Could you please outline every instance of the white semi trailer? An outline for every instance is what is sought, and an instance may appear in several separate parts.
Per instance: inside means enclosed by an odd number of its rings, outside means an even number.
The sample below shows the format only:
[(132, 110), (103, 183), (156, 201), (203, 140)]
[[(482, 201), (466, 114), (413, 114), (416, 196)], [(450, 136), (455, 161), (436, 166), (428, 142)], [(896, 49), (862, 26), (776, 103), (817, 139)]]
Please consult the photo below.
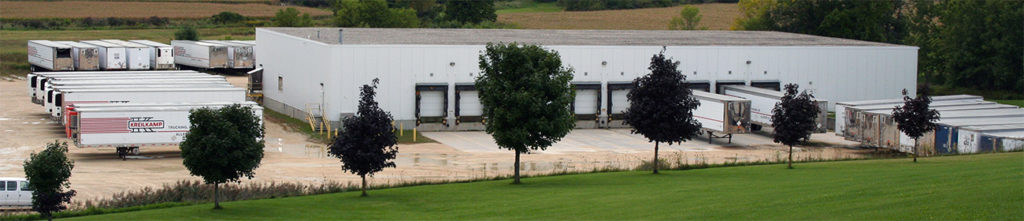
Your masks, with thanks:
[(71, 56), (72, 55), (74, 70), (79, 71), (91, 71), (100, 69), (99, 56), (99, 51), (98, 47), (91, 45), (70, 41), (59, 41), (57, 42), (71, 46), (72, 50)]
[(72, 47), (68, 45), (46, 40), (31, 40), (27, 42), (27, 54), (29, 63), (35, 67), (39, 67), (44, 69), (56, 71), (67, 71), (74, 70), (74, 64), (72, 56)]
[(253, 46), (246, 44), (238, 43), (229, 41), (209, 40), (205, 40), (201, 42), (223, 45), (227, 47), (228, 61), (228, 68), (241, 69), (249, 69), (254, 68)]
[(63, 113), (65, 105), (72, 105), (76, 103), (121, 103), (144, 102), (241, 102), (245, 101), (245, 89), (233, 87), (210, 87), (206, 88), (148, 88), (126, 89), (87, 89), (67, 90), (54, 93), (53, 103), (50, 104), (52, 108), (51, 117), (58, 120), (62, 120)]
[[(903, 144), (901, 136), (906, 136), (898, 130), (898, 126), (892, 117), (892, 109), (886, 110), (879, 110), (864, 112), (861, 113), (863, 121), (860, 125), (857, 140), (863, 144), (879, 147), (892, 148), (896, 148)], [(1019, 109), (1016, 105), (994, 104), (961, 105), (959, 106), (947, 106), (933, 107), (932, 109), (939, 111), (940, 115), (944, 113), (950, 114), (960, 111), (991, 110), (995, 110), (1002, 109), (1006, 110)], [(956, 119), (952, 117), (948, 119)]]
[[(875, 105), (896, 105), (901, 104), (905, 101), (899, 98), (895, 99), (869, 100), (859, 101), (837, 102), (835, 108), (836, 117), (835, 122), (835, 130), (836, 134), (842, 136), (845, 132), (847, 122), (853, 117), (852, 113), (849, 113), (846, 108), (858, 106)], [(946, 96), (933, 96), (931, 100), (936, 101), (963, 100), (983, 100), (984, 97), (972, 95), (950, 95)]]
[(28, 94), (33, 97), (37, 96), (36, 94), (45, 88), (45, 84), (48, 76), (64, 76), (81, 75), (83, 76), (88, 75), (105, 74), (113, 76), (117, 76), (123, 74), (157, 73), (197, 73), (193, 71), (173, 71), (149, 72), (127, 71), (78, 71), (74, 72), (32, 72), (26, 75)]
[(180, 79), (220, 79), (225, 78), (222, 76), (210, 75), (199, 73), (160, 73), (156, 74), (152, 73), (148, 73), (144, 74), (125, 74), (114, 77), (112, 76), (85, 76), (81, 75), (75, 76), (47, 76), (38, 83), (39, 88), (35, 93), (39, 96), (46, 95), (45, 91), (49, 86), (51, 81), (68, 80), (108, 80), (131, 79), (163, 79), (167, 78)]
[(170, 45), (158, 42), (147, 40), (131, 40), (130, 42), (148, 46), (151, 50), (150, 55), (150, 65), (152, 69), (157, 70), (168, 70), (175, 69), (174, 59), (172, 51), (173, 47)]
[[(191, 81), (226, 81), (220, 76), (200, 76), (178, 77), (172, 76), (170, 77), (138, 77), (132, 78), (138, 81), (126, 83), (133, 85), (160, 84), (164, 81), (177, 80), (184, 82)], [(57, 100), (57, 96), (63, 91), (55, 90), (50, 86), (48, 85), (46, 89), (38, 93), (44, 97), (38, 99), (42, 100), (41, 104), (47, 113), (51, 113), (60, 106), (54, 104)], [(70, 82), (80, 81), (79, 82), (103, 81), (108, 79), (64, 79)], [(155, 82), (145, 81), (147, 80), (152, 80)]]
[[(771, 120), (772, 114), (772, 110), (785, 94), (783, 92), (743, 85), (730, 85), (722, 87), (722, 94), (733, 96), (751, 100), (750, 111), (752, 130), (760, 130), (761, 127), (770, 127), (772, 124)], [(820, 111), (815, 120), (816, 126), (814, 132), (821, 133), (827, 132), (827, 119), (828, 101), (824, 100), (814, 100)]]
[(81, 43), (97, 46), (99, 50), (100, 60), (100, 69), (105, 70), (123, 70), (127, 69), (127, 49), (123, 46), (102, 41), (96, 40), (92, 40), (88, 41), (81, 41)]
[[(862, 128), (866, 122), (870, 122), (863, 113), (873, 111), (886, 110), (890, 111), (897, 106), (904, 103), (896, 103), (894, 104), (862, 105), (860, 106), (848, 106), (843, 108), (843, 133), (839, 134), (854, 141), (857, 141)], [(994, 104), (994, 102), (985, 101), (979, 98), (980, 99), (976, 99), (933, 101), (930, 105), (930, 107), (934, 108), (954, 106), (965, 106), (985, 104)], [(837, 113), (836, 130), (840, 129), (838, 125), (840, 123), (839, 118), (840, 114)]]
[[(208, 104), (153, 106), (104, 106), (76, 107), (69, 115), (70, 123), (66, 126), (68, 135), (79, 148), (96, 147), (116, 147), (119, 155), (123, 160), (128, 153), (136, 154), (140, 152), (139, 148), (147, 146), (175, 146), (181, 143), (190, 129), (191, 123), (189, 119), (190, 111), (199, 108), (221, 108), (231, 104), (221, 103), (212, 103)], [(262, 119), (263, 111), (261, 107), (252, 102), (237, 102), (243, 106), (251, 107), (254, 115)]]
[(152, 49), (151, 47), (144, 45), (126, 41), (114, 39), (105, 39), (101, 41), (123, 46), (125, 48), (127, 57), (127, 69), (132, 70), (151, 70), (151, 65), (150, 60)]
[(220, 68), (228, 68), (228, 47), (222, 45), (195, 41), (175, 40), (170, 43), (173, 47), (173, 53), (175, 64), (207, 69)]
[(958, 153), (978, 153), (1004, 151), (1013, 151), (1021, 148), (1019, 143), (1007, 142), (1006, 145), (1001, 145), (1000, 141), (1004, 136), (1013, 138), (1024, 134), (1024, 124), (1017, 124), (1013, 125), (1003, 125), (971, 126), (959, 128), (957, 148)]
[[(750, 111), (751, 101), (747, 99), (693, 90), (693, 96), (701, 103), (693, 112), (694, 118), (700, 123), (708, 135), (710, 144), (712, 138), (728, 138), (730, 143), (733, 134), (749, 133), (750, 129)], [(715, 133), (724, 134), (716, 136)]]

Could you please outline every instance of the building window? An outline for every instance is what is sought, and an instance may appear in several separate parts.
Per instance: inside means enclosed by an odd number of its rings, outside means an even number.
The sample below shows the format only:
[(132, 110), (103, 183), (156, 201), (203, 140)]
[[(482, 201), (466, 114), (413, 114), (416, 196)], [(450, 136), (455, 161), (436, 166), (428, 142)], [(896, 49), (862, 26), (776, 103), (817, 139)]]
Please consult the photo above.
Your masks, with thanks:
[(282, 76), (278, 76), (278, 82), (277, 80), (278, 85), (278, 89), (279, 91), (283, 91), (283, 78)]

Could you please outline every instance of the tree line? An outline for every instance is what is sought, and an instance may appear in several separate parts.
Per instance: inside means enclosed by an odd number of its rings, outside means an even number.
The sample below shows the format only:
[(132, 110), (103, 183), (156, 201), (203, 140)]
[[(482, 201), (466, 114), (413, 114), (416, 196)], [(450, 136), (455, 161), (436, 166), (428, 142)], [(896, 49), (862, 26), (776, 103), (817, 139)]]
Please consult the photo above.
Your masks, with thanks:
[[(412, 0), (411, 0), (335, 0), (331, 1), (319, 1), (314, 5), (329, 8), (333, 13), (332, 18), (324, 25), (342, 27), (397, 28), (478, 28), (501, 27), (496, 23), (496, 15), (493, 0), (463, 1)], [(283, 9), (273, 18), (275, 26), (286, 27), (298, 27), (313, 26), (312, 19), (306, 14), (299, 15), (296, 9)]]
[(1024, 8), (1024, 1), (974, 0), (954, 0), (944, 1), (922, 0), (889, 0), (871, 1), (849, 0), (741, 0), (739, 4), (742, 14), (731, 28), (742, 30), (770, 30), (909, 45), (919, 47), (918, 76), (921, 83), (985, 90), (1002, 90), (1021, 95), (1024, 90), (1024, 43)]

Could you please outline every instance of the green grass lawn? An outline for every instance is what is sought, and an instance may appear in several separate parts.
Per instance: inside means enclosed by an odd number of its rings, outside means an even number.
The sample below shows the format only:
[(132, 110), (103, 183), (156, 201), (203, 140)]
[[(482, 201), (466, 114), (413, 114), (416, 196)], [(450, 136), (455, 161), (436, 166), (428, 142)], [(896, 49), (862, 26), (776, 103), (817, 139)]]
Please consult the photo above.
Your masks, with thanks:
[(797, 164), (794, 170), (784, 169), (785, 165), (734, 167), (665, 172), (659, 176), (646, 172), (620, 172), (526, 178), (523, 185), (511, 185), (508, 180), (395, 188), (370, 191), (370, 197), (360, 198), (357, 192), (286, 198), (223, 203), (224, 210), (212, 210), (209, 204), (80, 217), (84, 220), (320, 220), (380, 219), (403, 220), (524, 219), (564, 220), (629, 220), (642, 219), (701, 220), (948, 220), (1024, 220), (1024, 152), (924, 158), (918, 163), (912, 163), (910, 159), (872, 160)]
[(555, 2), (541, 3), (530, 1), (525, 1), (520, 4), (513, 7), (503, 8), (496, 10), (496, 14), (512, 13), (533, 12), (559, 12), (565, 9), (555, 4)]
[(995, 102), (1003, 104), (1007, 104), (1014, 105), (1022, 107), (1024, 107), (1024, 100), (995, 100)]

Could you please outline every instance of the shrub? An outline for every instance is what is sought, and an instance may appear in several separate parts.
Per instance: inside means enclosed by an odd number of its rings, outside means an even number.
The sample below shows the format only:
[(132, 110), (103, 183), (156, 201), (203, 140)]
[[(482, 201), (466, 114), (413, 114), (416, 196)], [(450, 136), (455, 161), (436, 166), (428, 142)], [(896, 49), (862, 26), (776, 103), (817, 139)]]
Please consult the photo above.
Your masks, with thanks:
[(192, 26), (184, 26), (179, 29), (179, 30), (175, 32), (175, 39), (178, 40), (188, 40), (197, 41), (198, 39), (198, 33), (196, 29)]
[(240, 14), (239, 13), (224, 11), (226, 12), (221, 12), (212, 16), (211, 19), (214, 23), (219, 24), (231, 24), (240, 23), (246, 20), (246, 18)]

